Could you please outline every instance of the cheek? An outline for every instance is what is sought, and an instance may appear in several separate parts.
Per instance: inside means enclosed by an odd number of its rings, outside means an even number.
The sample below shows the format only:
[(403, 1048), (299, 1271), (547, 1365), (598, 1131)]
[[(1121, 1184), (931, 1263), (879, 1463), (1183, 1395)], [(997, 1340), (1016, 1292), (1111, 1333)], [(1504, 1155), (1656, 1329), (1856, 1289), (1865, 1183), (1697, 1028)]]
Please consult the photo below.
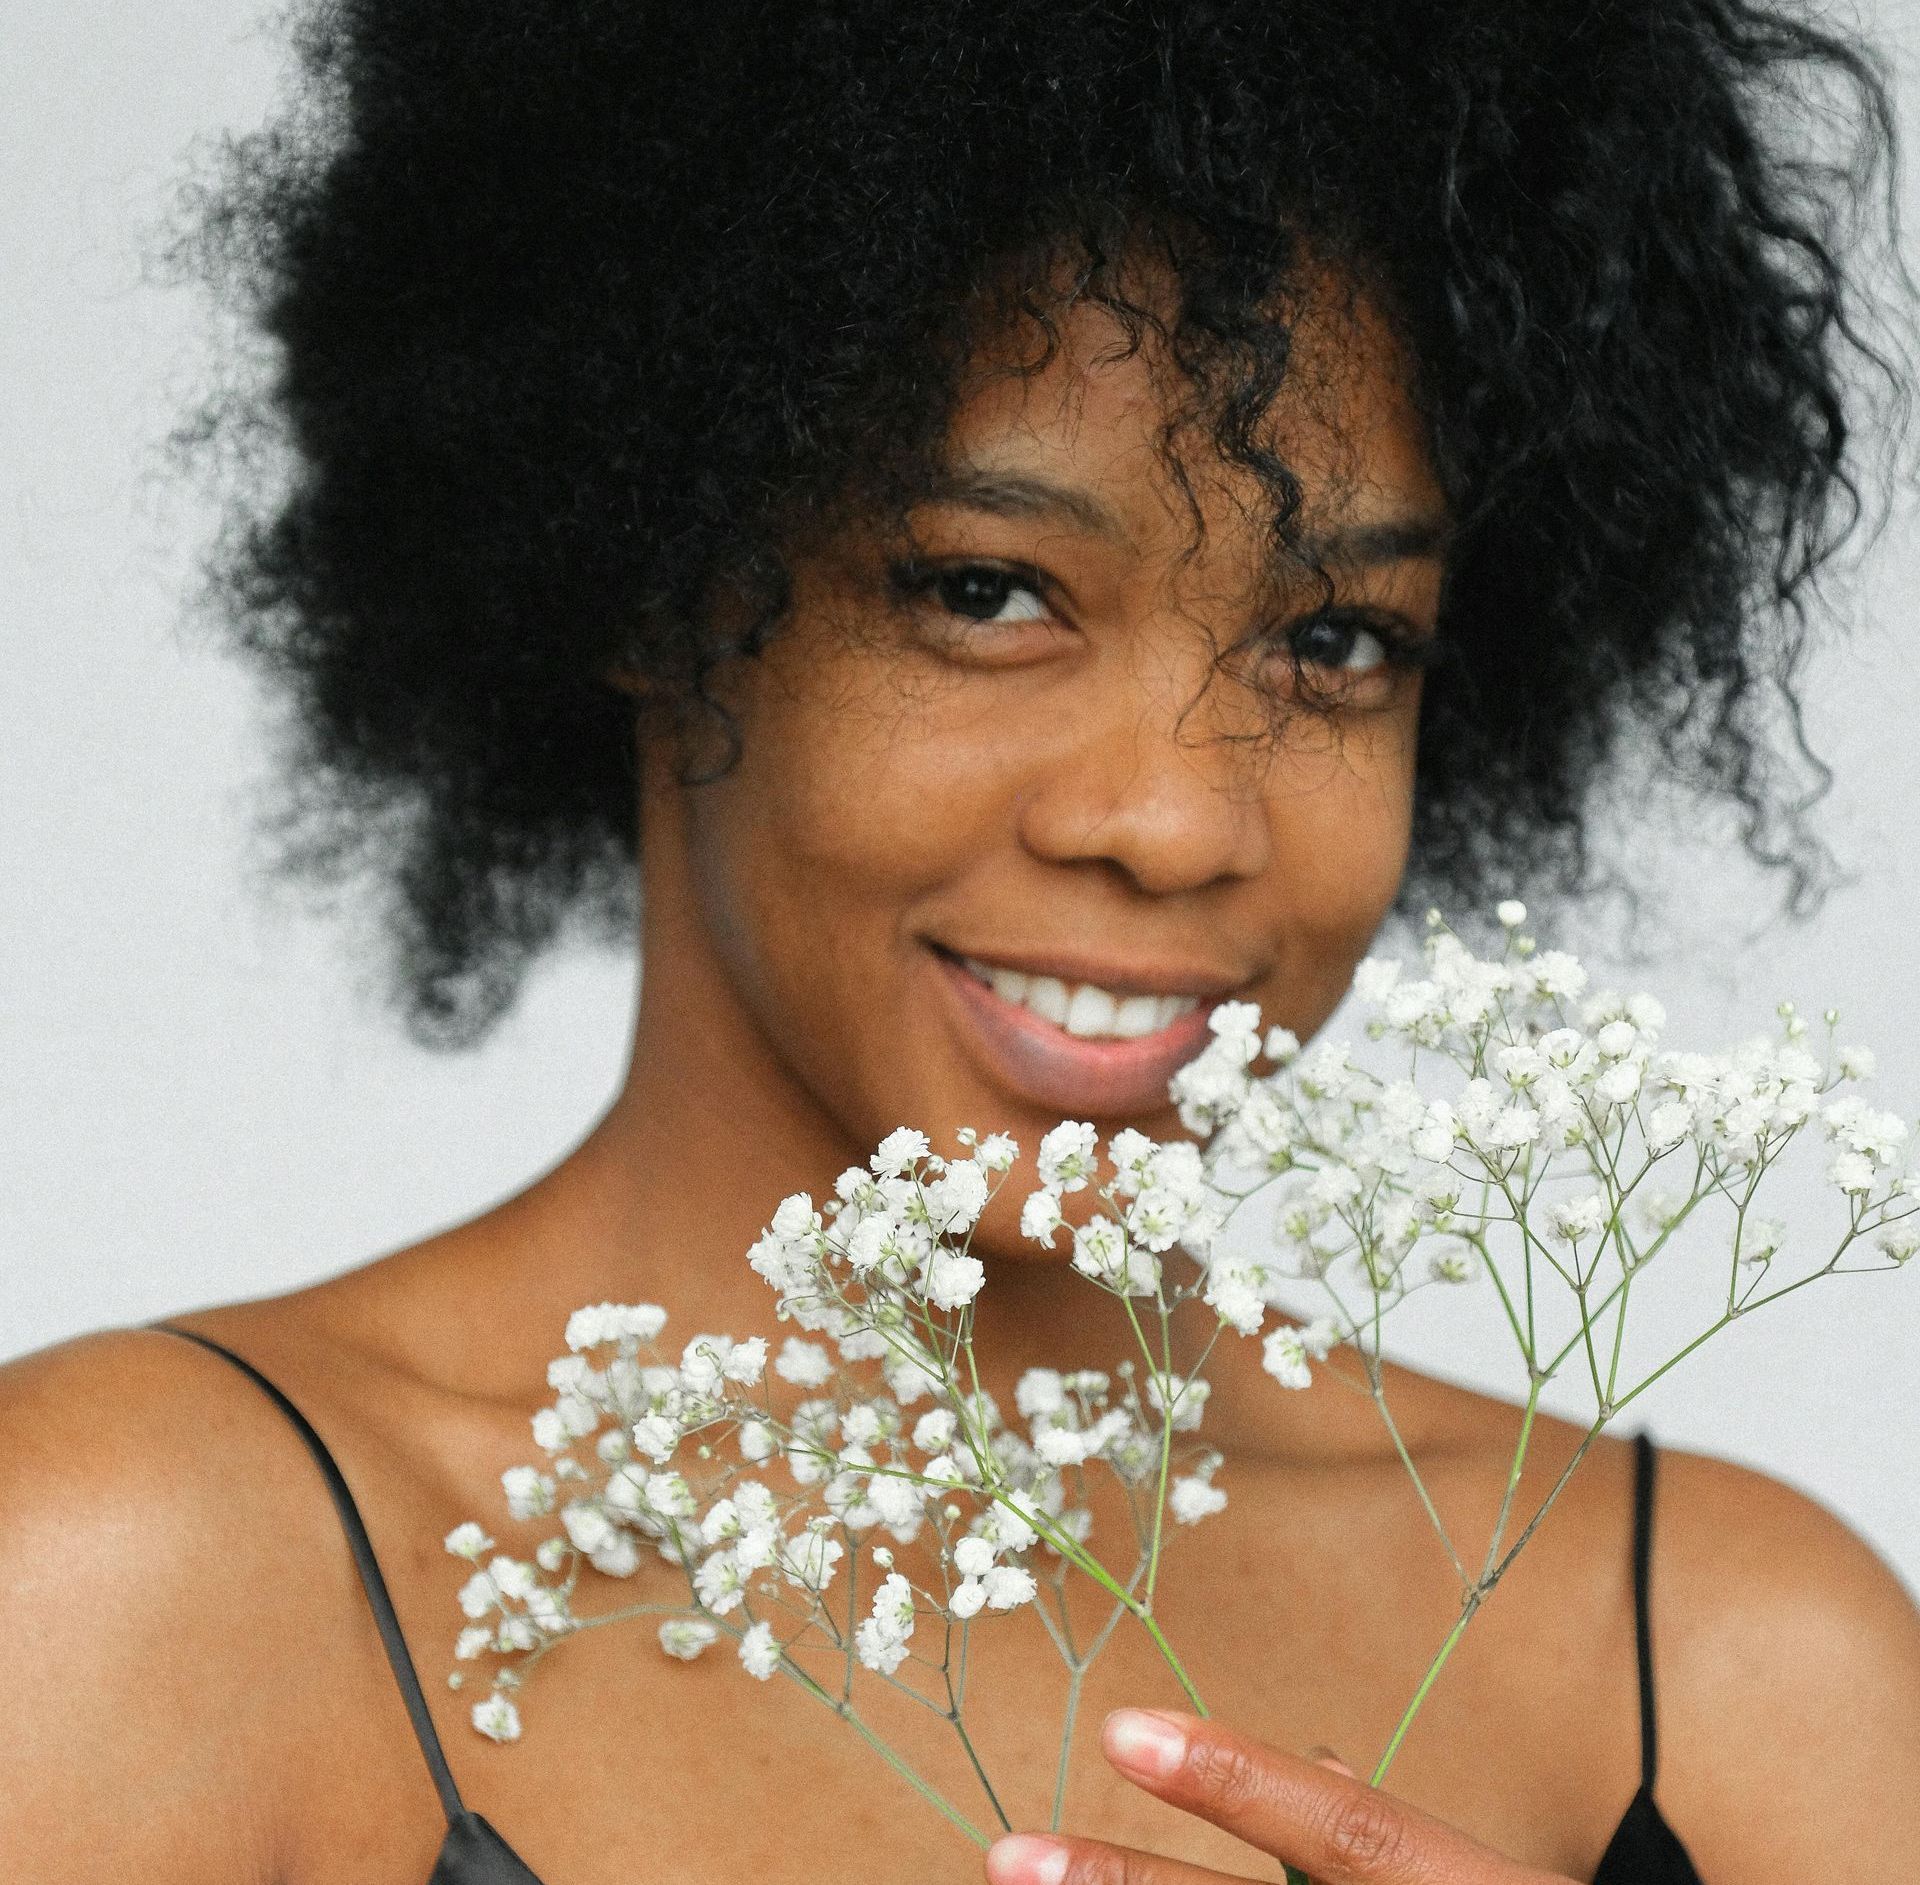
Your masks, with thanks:
[(1367, 951), (1398, 894), (1407, 861), (1412, 817), (1418, 695), (1405, 708), (1342, 726), (1300, 730), (1277, 760), (1269, 794), (1275, 856), (1268, 886), (1284, 938), (1287, 1023), (1303, 1034), (1319, 1028), (1345, 993), (1354, 967)]
[(704, 928), (736, 991), (791, 1064), (844, 1112), (847, 1080), (884, 1092), (899, 1084), (901, 1036), (926, 970), (916, 938), (926, 904), (990, 854), (1004, 827), (1003, 743), (970, 739), (939, 706), (902, 688), (894, 664), (833, 652), (805, 667), (801, 686), (770, 661), (739, 712), (743, 745), (733, 771), (692, 793), (689, 819), (690, 863)]

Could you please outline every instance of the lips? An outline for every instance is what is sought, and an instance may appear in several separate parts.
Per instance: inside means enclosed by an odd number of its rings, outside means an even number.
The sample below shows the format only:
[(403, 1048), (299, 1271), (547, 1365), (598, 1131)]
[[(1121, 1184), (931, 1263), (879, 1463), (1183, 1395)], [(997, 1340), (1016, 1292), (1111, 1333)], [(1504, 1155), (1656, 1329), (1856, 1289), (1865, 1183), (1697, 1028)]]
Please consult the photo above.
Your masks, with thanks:
[(1215, 990), (1165, 1025), (1129, 1039), (1079, 1035), (995, 991), (975, 971), (999, 966), (976, 961), (972, 969), (942, 948), (928, 944), (927, 957), (940, 988), (948, 1021), (964, 1051), (989, 1081), (1020, 1100), (1065, 1115), (1125, 1118), (1164, 1112), (1168, 1107), (1167, 1086), (1176, 1071), (1206, 1046), (1210, 1009), (1232, 991)]

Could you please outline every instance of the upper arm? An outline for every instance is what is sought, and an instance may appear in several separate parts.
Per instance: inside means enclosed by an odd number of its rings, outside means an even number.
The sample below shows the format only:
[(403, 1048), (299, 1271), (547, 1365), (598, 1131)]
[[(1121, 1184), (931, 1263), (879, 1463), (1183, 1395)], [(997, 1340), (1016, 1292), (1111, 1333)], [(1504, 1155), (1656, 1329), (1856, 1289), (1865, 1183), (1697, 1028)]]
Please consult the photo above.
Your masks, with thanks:
[(1660, 1720), (1660, 1801), (1707, 1879), (1829, 1877), (1868, 1880), (1920, 1877), (1920, 1611), (1900, 1581), (1871, 1548), (1821, 1505), (1764, 1476), (1714, 1461), (1679, 1454), (1663, 1456), (1652, 1602)]
[(260, 1771), (262, 1722), (247, 1705), (248, 1641), (234, 1623), (250, 1567), (244, 1543), (235, 1549), (234, 1499), (246, 1495), (220, 1468), (222, 1403), (168, 1342), (132, 1331), (81, 1337), (0, 1368), (0, 1589), (7, 1632), (8, 1730), (0, 1739), (0, 1842), (9, 1874), (47, 1885), (140, 1879), (151, 1885), (250, 1885), (273, 1875), (272, 1832), (253, 1807), (248, 1775)]

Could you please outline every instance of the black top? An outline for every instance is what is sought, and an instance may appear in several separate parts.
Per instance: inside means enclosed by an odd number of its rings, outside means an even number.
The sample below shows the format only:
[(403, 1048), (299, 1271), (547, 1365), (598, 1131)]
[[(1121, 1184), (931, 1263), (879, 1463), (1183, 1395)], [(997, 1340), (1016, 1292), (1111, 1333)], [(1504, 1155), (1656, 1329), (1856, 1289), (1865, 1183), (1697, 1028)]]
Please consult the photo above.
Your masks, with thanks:
[[(252, 1379), (290, 1420), (318, 1464), (339, 1515), (387, 1655), (449, 1825), (428, 1885), (543, 1885), (485, 1817), (465, 1806), (450, 1771), (366, 1529), (342, 1473), (318, 1433), (282, 1391), (243, 1358), (211, 1339), (164, 1322), (147, 1325), (183, 1337), (219, 1354)], [(1636, 1467), (1633, 1555), (1641, 1735), (1641, 1783), (1601, 1860), (1592, 1885), (1702, 1885), (1687, 1852), (1664, 1819), (1652, 1795), (1658, 1761), (1648, 1597), (1655, 1449), (1644, 1432), (1635, 1435)]]

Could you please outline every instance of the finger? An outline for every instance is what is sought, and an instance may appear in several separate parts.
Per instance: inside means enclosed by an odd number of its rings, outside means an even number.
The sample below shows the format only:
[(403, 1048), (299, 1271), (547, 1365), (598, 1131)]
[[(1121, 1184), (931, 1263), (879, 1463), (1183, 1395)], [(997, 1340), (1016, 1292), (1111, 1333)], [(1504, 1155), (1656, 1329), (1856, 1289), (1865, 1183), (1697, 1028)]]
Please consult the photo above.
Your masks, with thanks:
[(1549, 1876), (1520, 1866), (1443, 1823), (1362, 1782), (1306, 1760), (1278, 1752), (1203, 1719), (1156, 1710), (1119, 1709), (1108, 1717), (1103, 1732), (1103, 1749), (1116, 1767), (1144, 1789), (1308, 1873), (1322, 1885), (1544, 1885)]
[(1317, 1744), (1307, 1750), (1304, 1757), (1318, 1765), (1350, 1778), (1357, 1778), (1353, 1769), (1331, 1749)]
[(1016, 1833), (998, 1840), (986, 1854), (986, 1872), (991, 1885), (1251, 1885), (1250, 1880), (1096, 1840)]

